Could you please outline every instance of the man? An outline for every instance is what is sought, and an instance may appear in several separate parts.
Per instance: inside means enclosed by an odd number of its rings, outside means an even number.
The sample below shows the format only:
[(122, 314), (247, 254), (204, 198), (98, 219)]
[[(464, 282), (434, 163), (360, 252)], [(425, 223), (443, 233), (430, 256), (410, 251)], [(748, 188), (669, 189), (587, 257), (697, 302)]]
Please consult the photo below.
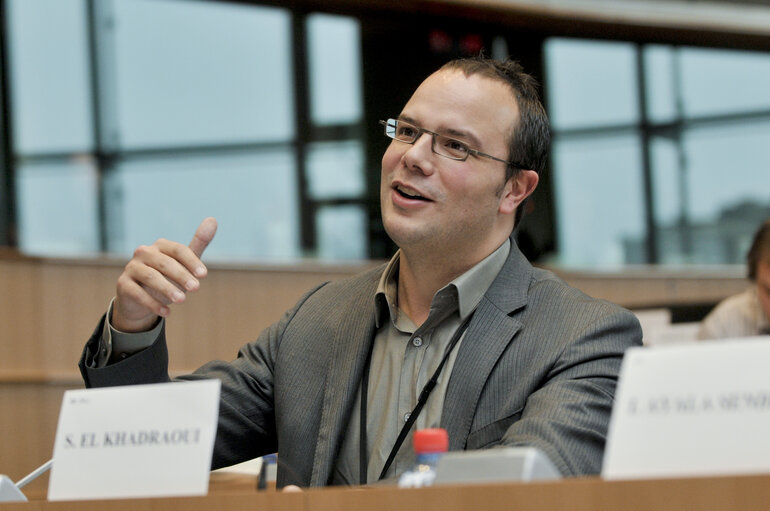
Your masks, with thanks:
[(770, 267), (770, 218), (761, 225), (755, 235), (747, 257), (748, 278), (753, 284), (743, 292), (727, 298), (718, 304), (704, 319), (701, 323), (697, 336), (700, 340), (733, 338), (762, 335), (770, 335)]
[[(241, 349), (236, 361), (209, 363), (185, 379), (220, 377), (223, 382), (214, 466), (224, 466), (278, 450), (278, 485), (359, 484), (397, 476), (412, 464), (411, 431), (440, 425), (448, 431), (451, 450), (485, 448), (498, 445), (529, 445), (539, 447), (565, 475), (596, 474), (599, 470), (618, 371), (624, 350), (641, 342), (641, 330), (632, 314), (616, 306), (590, 298), (527, 262), (510, 237), (525, 200), (534, 191), (548, 151), (548, 123), (532, 79), (515, 63), (472, 59), (449, 62), (421, 84), (397, 118), (382, 121), (392, 142), (382, 158), (381, 197), (383, 225), (400, 249), (387, 265), (355, 277), (328, 283), (308, 292), (283, 318)], [(214, 234), (216, 223), (211, 218), (203, 221), (189, 247), (163, 240), (137, 250), (118, 281), (116, 297), (107, 315), (112, 327), (103, 319), (84, 351), (81, 368), (88, 386), (168, 381), (164, 319), (189, 291), (195, 291), (207, 271), (198, 258)], [(435, 375), (435, 386), (420, 410), (420, 392)], [(124, 336), (115, 331), (146, 333)], [(121, 352), (136, 352), (123, 360)]]

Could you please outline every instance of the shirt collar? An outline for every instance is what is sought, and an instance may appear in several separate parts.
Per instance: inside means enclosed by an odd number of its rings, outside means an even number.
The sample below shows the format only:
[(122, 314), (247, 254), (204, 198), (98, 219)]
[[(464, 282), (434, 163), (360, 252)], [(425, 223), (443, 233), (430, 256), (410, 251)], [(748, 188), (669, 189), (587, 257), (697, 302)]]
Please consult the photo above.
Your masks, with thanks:
[(459, 311), (461, 319), (465, 319), (476, 307), (503, 267), (510, 252), (510, 239), (506, 239), (498, 249), (464, 273), (451, 282), (458, 288), (459, 298)]
[(380, 328), (381, 326), (388, 317), (393, 318), (397, 318), (397, 280), (400, 257), (400, 248), (394, 255), (388, 263), (379, 281), (375, 296), (375, 322), (376, 328)]
[[(437, 291), (432, 302), (432, 308), (447, 306), (448, 301), (455, 301), (461, 320), (465, 319), (476, 307), (504, 265), (510, 252), (510, 239), (506, 239), (501, 246), (484, 259)], [(375, 296), (375, 317), (376, 327), (380, 328), (387, 318), (396, 319), (398, 312), (397, 306), (398, 274), (400, 255), (400, 249), (391, 259), (387, 265), (380, 279)]]

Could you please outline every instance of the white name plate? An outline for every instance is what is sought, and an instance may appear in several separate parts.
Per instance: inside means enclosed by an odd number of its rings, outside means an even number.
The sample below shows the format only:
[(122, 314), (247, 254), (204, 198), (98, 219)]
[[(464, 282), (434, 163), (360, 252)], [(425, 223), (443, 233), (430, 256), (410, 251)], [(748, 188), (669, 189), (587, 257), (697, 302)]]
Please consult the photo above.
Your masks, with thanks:
[(221, 382), (216, 380), (129, 386), (68, 391), (64, 393), (55, 441), (48, 495), (48, 500), (74, 500), (191, 495), (205, 495), (207, 491), (217, 423)]
[(770, 443), (767, 439), (770, 426), (770, 336), (720, 341), (711, 341), (688, 345), (629, 349), (624, 358), (605, 451), (602, 476), (607, 479), (621, 479), (770, 473)]

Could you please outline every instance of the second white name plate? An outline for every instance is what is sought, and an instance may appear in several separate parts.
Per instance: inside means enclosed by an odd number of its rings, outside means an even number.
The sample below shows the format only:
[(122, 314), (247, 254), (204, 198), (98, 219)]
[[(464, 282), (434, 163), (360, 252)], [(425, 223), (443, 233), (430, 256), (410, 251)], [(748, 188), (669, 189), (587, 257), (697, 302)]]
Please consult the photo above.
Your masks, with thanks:
[(624, 358), (610, 424), (602, 474), (605, 479), (616, 479), (725, 475), (770, 473), (770, 442), (766, 441), (770, 427), (770, 336), (752, 338), (702, 342), (688, 345), (629, 349)]

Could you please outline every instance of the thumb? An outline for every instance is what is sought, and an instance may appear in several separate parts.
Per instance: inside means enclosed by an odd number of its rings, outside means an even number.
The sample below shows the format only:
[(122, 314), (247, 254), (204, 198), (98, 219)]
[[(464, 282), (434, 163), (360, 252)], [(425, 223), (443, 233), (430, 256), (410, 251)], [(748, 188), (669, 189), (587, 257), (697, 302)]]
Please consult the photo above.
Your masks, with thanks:
[(202, 254), (213, 238), (217, 229), (217, 222), (213, 217), (205, 218), (198, 227), (188, 247), (200, 258)]

